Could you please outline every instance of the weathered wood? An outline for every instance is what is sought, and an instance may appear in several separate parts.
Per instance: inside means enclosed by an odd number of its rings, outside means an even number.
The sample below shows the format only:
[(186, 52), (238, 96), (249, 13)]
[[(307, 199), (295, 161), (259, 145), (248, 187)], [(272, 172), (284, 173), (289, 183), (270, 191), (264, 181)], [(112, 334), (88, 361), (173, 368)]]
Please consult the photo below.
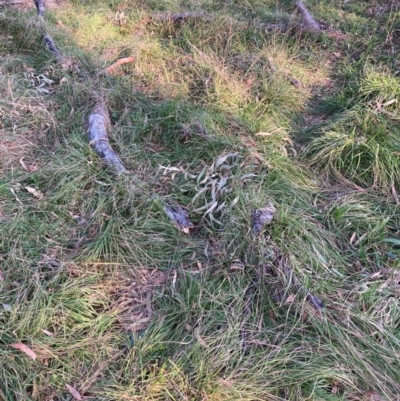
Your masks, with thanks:
[(88, 133), (90, 141), (90, 145), (112, 170), (119, 174), (124, 174), (128, 173), (116, 152), (112, 148), (109, 142), (108, 130), (111, 126), (111, 124), (106, 106), (103, 101), (96, 103), (95, 108), (89, 117), (88, 127)]
[(321, 29), (318, 23), (307, 9), (302, 0), (298, 0), (296, 3), (296, 8), (302, 18), (301, 27), (304, 31), (307, 31), (316, 33), (321, 31)]
[(42, 17), (44, 17), (45, 9), (45, 5), (44, 0), (33, 0), (35, 5), (37, 9), (38, 15)]
[(111, 75), (115, 73), (116, 69), (120, 66), (124, 64), (133, 62), (136, 59), (133, 57), (125, 57), (127, 58), (123, 58), (119, 59), (114, 63), (109, 66), (98, 73), (99, 76), (106, 74), (111, 74)]

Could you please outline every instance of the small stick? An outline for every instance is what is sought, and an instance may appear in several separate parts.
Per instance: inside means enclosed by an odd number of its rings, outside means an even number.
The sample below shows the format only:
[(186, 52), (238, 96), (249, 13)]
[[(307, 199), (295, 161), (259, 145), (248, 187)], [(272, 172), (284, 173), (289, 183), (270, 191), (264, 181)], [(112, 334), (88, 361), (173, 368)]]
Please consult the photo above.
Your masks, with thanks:
[(90, 142), (90, 144), (96, 152), (106, 163), (110, 167), (118, 174), (127, 174), (128, 172), (125, 168), (116, 152), (114, 151), (109, 143), (109, 139), (107, 130), (111, 125), (107, 109), (103, 101), (99, 101), (89, 117), (89, 127), (88, 131)]
[(124, 64), (130, 63), (135, 61), (135, 58), (133, 57), (125, 57), (127, 58), (122, 58), (118, 60), (103, 70), (98, 73), (99, 76), (106, 74), (114, 74), (116, 69), (120, 66)]

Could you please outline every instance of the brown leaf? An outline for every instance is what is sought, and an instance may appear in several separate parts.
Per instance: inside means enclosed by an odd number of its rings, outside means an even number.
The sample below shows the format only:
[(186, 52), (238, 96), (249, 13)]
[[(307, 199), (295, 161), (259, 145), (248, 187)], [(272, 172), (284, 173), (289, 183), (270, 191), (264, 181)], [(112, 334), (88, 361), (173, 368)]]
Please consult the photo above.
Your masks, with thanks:
[(81, 401), (82, 399), (82, 397), (78, 391), (73, 387), (67, 384), (66, 383), (66, 387), (69, 392), (76, 400)]
[(44, 195), (43, 194), (40, 190), (34, 188), (29, 186), (26, 186), (25, 188), (29, 193), (33, 194), (33, 196), (39, 199), (42, 199)]
[(11, 344), (10, 346), (23, 352), (28, 355), (28, 356), (34, 360), (38, 357), (37, 356), (35, 352), (30, 348), (26, 345), (22, 343), (13, 343), (15, 344)]
[(341, 57), (341, 53), (337, 51), (337, 52), (332, 53), (335, 55), (335, 57), (340, 58)]
[(296, 295), (294, 294), (290, 294), (287, 299), (286, 298), (285, 304), (292, 303), (296, 297)]

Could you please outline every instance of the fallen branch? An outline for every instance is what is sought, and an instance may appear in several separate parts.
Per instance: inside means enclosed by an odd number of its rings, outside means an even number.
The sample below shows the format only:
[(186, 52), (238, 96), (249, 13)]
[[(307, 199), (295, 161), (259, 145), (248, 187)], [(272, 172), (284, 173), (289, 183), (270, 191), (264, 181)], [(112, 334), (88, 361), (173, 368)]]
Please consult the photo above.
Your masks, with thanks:
[(61, 62), (63, 58), (60, 51), (57, 46), (55, 42), (52, 38), (48, 33), (45, 33), (43, 38), (47, 48), (53, 55), (57, 61), (57, 62)]
[(11, 5), (20, 4), (24, 3), (24, 0), (10, 0), (6, 1), (0, 1), (0, 6), (7, 5)]
[(185, 22), (189, 20), (193, 20), (201, 18), (207, 17), (211, 18), (212, 17), (208, 14), (204, 12), (184, 12), (182, 13), (161, 13), (155, 14), (150, 16), (150, 20), (155, 21), (165, 22), (169, 22), (175, 24), (179, 24)]
[(37, 9), (37, 11), (39, 16), (44, 17), (45, 9), (45, 7), (44, 0), (33, 0), (35, 5)]
[(313, 17), (304, 4), (302, 0), (298, 0), (296, 3), (296, 8), (300, 15), (301, 15), (302, 21), (300, 25), (302, 29), (302, 30), (316, 33), (321, 31), (321, 29), (318, 23)]
[(92, 113), (89, 117), (89, 125), (88, 132), (90, 141), (89, 143), (96, 152), (105, 162), (109, 167), (119, 174), (124, 174), (128, 173), (116, 152), (112, 148), (109, 142), (108, 132), (107, 132), (111, 125), (107, 109), (104, 102), (99, 102)]
[(122, 58), (118, 60), (109, 66), (98, 73), (99, 76), (106, 74), (114, 74), (117, 68), (122, 65), (125, 64), (133, 62), (136, 59), (133, 57), (125, 57), (127, 58)]
[(164, 209), (169, 218), (171, 219), (178, 229), (187, 234), (191, 233), (190, 232), (190, 229), (194, 227), (193, 223), (189, 220), (188, 216), (188, 212), (180, 206), (178, 205), (166, 205), (165, 204)]
[[(62, 55), (55, 42), (49, 34), (44, 30), (43, 38), (47, 48), (53, 55), (57, 61), (57, 62), (61, 62), (63, 59)], [(37, 11), (39, 17), (44, 18), (45, 11), (45, 7), (44, 0), (33, 0), (34, 3), (36, 7)]]
[[(215, 20), (215, 16), (211, 14), (203, 12), (185, 12), (181, 13), (159, 13), (150, 15), (146, 21), (150, 21), (168, 23), (179, 25), (189, 21), (201, 19), (203, 21), (210, 21)], [(314, 32), (320, 32), (321, 30), (319, 25), (305, 6), (302, 0), (298, 0), (296, 3), (296, 10), (301, 16), (301, 22), (297, 27), (304, 31)], [(288, 31), (292, 28), (296, 30), (296, 26), (291, 26), (291, 24), (284, 22), (280, 22), (276, 23), (266, 23), (255, 25), (266, 32), (271, 31), (279, 32), (283, 33)], [(235, 22), (239, 23), (241, 22), (237, 21)]]

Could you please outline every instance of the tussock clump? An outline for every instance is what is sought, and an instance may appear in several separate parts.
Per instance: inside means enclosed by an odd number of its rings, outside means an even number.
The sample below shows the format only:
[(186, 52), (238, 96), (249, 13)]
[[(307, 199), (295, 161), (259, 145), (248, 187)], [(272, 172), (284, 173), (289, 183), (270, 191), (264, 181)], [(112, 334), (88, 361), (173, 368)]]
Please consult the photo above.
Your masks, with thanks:
[(390, 193), (393, 187), (399, 190), (398, 184), (400, 177), (400, 160), (397, 155), (400, 144), (398, 118), (400, 95), (399, 86), (400, 80), (388, 72), (384, 74), (372, 68), (366, 68), (364, 75), (352, 84), (352, 89), (346, 89), (326, 102), (326, 108), (328, 112), (333, 113), (332, 104), (338, 106), (340, 111), (313, 133), (314, 137), (305, 148), (303, 153), (311, 165), (320, 167), (328, 176), (344, 181), (350, 181), (365, 188), (376, 188), (386, 193)]

